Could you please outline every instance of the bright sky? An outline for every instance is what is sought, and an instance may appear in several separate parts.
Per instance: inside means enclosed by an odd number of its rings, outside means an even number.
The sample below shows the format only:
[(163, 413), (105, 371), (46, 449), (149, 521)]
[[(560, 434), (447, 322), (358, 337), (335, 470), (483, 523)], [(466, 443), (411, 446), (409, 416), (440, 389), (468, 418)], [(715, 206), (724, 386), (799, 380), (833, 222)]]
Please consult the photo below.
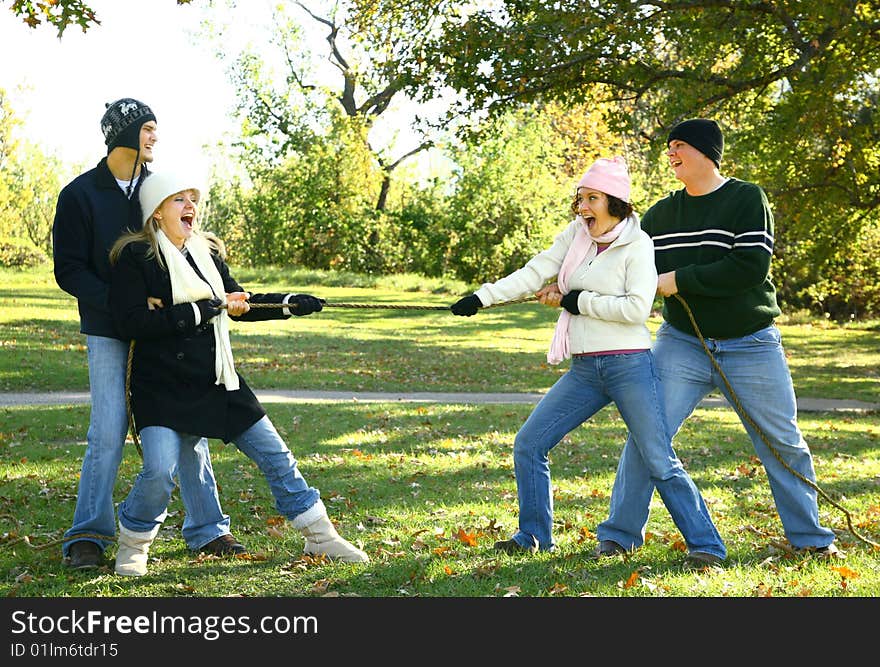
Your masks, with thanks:
[(155, 165), (173, 164), (182, 159), (195, 160), (197, 169), (207, 168), (202, 145), (216, 142), (231, 123), (226, 118), (234, 97), (225, 77), (224, 67), (207, 48), (197, 49), (189, 32), (198, 28), (202, 9), (177, 5), (174, 0), (89, 0), (101, 23), (84, 34), (78, 26), (69, 26), (60, 40), (53, 27), (42, 25), (33, 30), (19, 21), (4, 2), (0, 10), (0, 87), (7, 89), (15, 114), (26, 121), (24, 136), (67, 162), (81, 162), (90, 167), (106, 154), (99, 123), (107, 102), (128, 96), (144, 101), (157, 115), (160, 142), (155, 151)]
[[(91, 168), (106, 152), (99, 124), (107, 103), (123, 97), (133, 97), (149, 105), (158, 119), (159, 141), (155, 151), (154, 168), (178, 168), (184, 163), (207, 174), (211, 162), (203, 146), (215, 144), (237, 127), (229, 118), (235, 96), (227, 77), (225, 64), (214, 56), (212, 45), (196, 43), (195, 35), (206, 12), (204, 1), (178, 7), (176, 0), (88, 0), (101, 22), (84, 33), (77, 25), (69, 26), (59, 40), (54, 27), (42, 25), (32, 30), (15, 17), (4, 2), (0, 6), (0, 85), (9, 95), (14, 113), (25, 121), (24, 137), (65, 161)], [(269, 39), (268, 19), (273, 0), (247, 0), (232, 14), (218, 1), (210, 16), (214, 22), (229, 23), (222, 35), (233, 52), (248, 42), (259, 45)], [(418, 139), (407, 129), (413, 108), (399, 101), (386, 114), (370, 136), (375, 146), (395, 141), (402, 153), (417, 145)], [(449, 168), (431, 152), (419, 156), (420, 171), (431, 172)], [(325, 30), (314, 24), (304, 32), (323, 53)], [(321, 8), (322, 2), (315, 0), (314, 7)]]

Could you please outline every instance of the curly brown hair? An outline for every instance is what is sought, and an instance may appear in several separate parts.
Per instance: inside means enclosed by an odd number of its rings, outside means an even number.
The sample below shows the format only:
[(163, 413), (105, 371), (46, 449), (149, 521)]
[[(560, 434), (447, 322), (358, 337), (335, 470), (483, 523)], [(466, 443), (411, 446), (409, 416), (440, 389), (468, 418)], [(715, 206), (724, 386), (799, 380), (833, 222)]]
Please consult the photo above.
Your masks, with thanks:
[[(608, 201), (607, 209), (610, 215), (620, 220), (627, 218), (634, 210), (632, 204), (624, 201), (614, 196), (604, 193)], [(581, 198), (576, 191), (571, 203), (571, 210), (574, 215), (578, 215), (578, 209)]]

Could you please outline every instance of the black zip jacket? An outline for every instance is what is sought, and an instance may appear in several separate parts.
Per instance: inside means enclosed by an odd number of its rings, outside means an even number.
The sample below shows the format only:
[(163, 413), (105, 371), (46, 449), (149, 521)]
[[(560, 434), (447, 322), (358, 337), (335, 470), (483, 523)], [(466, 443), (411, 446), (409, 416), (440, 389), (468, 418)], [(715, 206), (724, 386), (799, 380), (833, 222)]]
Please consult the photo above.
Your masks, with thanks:
[(77, 299), (81, 333), (122, 339), (116, 328), (110, 308), (109, 293), (111, 272), (108, 255), (113, 244), (126, 229), (136, 231), (142, 227), (142, 215), (138, 196), (141, 183), (149, 173), (144, 165), (130, 201), (125, 195), (110, 171), (104, 158), (92, 169), (77, 177), (61, 190), (58, 198), (52, 232), (53, 236), (54, 276), (59, 287)]

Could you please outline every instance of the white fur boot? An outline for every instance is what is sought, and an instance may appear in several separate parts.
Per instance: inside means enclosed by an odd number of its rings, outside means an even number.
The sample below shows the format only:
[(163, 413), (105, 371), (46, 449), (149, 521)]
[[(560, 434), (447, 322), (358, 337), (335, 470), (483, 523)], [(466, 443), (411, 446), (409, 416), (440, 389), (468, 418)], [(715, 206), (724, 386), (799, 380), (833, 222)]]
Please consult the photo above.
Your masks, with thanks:
[(140, 532), (132, 531), (126, 528), (120, 523), (119, 528), (118, 548), (115, 565), (115, 572), (122, 576), (144, 576), (147, 571), (147, 562), (149, 549), (159, 530), (159, 524), (152, 531)]
[(369, 557), (365, 552), (355, 547), (339, 535), (327, 514), (323, 513), (317, 520), (299, 529), (306, 539), (304, 550), (304, 554), (315, 555), (323, 554), (329, 558), (351, 563), (362, 562), (369, 562)]

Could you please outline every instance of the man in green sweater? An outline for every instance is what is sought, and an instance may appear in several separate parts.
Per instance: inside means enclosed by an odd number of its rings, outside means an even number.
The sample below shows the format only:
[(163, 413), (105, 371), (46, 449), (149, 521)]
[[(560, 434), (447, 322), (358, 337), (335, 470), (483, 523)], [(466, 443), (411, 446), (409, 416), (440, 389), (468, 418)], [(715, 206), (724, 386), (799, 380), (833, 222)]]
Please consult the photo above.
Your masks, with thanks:
[[(664, 392), (666, 415), (670, 431), (675, 433), (705, 396), (716, 388), (733, 404), (733, 398), (703, 348), (686, 310), (675, 295), (680, 294), (691, 310), (696, 324), (746, 412), (785, 464), (805, 479), (816, 482), (811, 453), (798, 427), (796, 398), (780, 335), (773, 319), (781, 313), (769, 274), (774, 241), (773, 216), (765, 193), (756, 184), (722, 176), (719, 169), (725, 141), (716, 121), (698, 118), (681, 122), (672, 129), (667, 139), (669, 165), (685, 187), (656, 202), (643, 216), (642, 227), (654, 241), (659, 294), (664, 297), (663, 318), (653, 349)], [(793, 548), (827, 557), (838, 555), (833, 531), (819, 524), (816, 490), (783, 466), (754, 428), (743, 422), (764, 467), (786, 536)], [(598, 555), (609, 555), (642, 546), (654, 486), (631, 438), (627, 441), (614, 482), (609, 517), (597, 528)]]

